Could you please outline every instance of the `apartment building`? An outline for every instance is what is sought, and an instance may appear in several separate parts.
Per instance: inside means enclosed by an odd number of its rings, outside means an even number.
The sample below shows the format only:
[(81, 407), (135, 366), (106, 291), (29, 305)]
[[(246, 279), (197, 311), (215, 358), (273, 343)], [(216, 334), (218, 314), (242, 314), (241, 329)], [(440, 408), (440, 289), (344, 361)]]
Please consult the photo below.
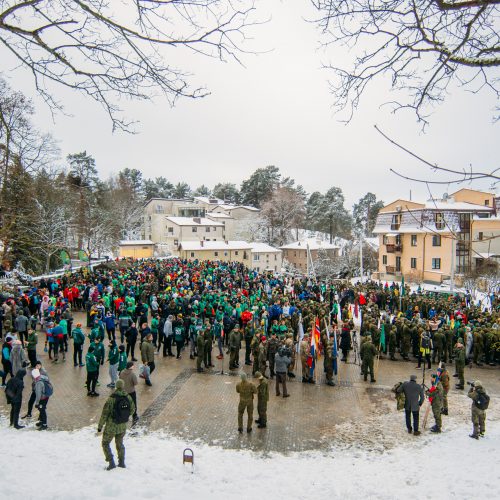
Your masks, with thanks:
[(403, 275), (407, 281), (425, 281), (437, 284), (450, 277), (453, 269), (455, 274), (464, 274), (481, 265), (488, 259), (494, 259), (500, 255), (500, 222), (496, 213), (498, 202), (496, 194), (468, 189), (462, 189), (439, 200), (431, 200), (420, 203), (414, 201), (399, 199), (382, 208), (379, 213), (374, 231), (379, 236), (379, 272), (373, 277), (384, 280), (400, 280)]

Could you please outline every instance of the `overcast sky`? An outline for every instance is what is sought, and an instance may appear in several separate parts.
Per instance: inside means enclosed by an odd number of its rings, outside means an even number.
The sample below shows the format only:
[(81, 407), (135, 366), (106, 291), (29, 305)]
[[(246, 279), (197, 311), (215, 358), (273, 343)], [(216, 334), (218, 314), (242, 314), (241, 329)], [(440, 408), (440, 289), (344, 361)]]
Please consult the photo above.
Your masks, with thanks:
[[(318, 49), (318, 34), (314, 25), (303, 20), (314, 16), (309, 0), (280, 1), (266, 0), (259, 3), (259, 18), (271, 17), (270, 22), (252, 30), (254, 38), (247, 46), (249, 50), (270, 51), (259, 55), (242, 55), (245, 66), (199, 57), (181, 58), (195, 75), (193, 83), (208, 87), (212, 94), (202, 100), (179, 100), (173, 109), (163, 99), (148, 103), (122, 103), (127, 115), (140, 121), (137, 135), (111, 132), (111, 124), (100, 107), (82, 96), (61, 92), (62, 100), (70, 117), (58, 114), (53, 122), (47, 108), (37, 100), (37, 125), (58, 138), (63, 156), (85, 150), (96, 158), (98, 169), (104, 177), (125, 167), (141, 169), (145, 177), (165, 176), (172, 182), (187, 181), (194, 189), (202, 183), (211, 187), (219, 181), (239, 184), (258, 167), (275, 164), (284, 175), (292, 177), (310, 193), (317, 190), (325, 192), (330, 186), (340, 186), (344, 192), (349, 206), (369, 190), (386, 202), (408, 196), (411, 188), (415, 199), (427, 197), (426, 188), (400, 179), (389, 172), (390, 166), (411, 175), (430, 176), (429, 171), (385, 141), (373, 128), (376, 123), (396, 139), (432, 161), (454, 168), (474, 167), (489, 170), (498, 166), (499, 125), (492, 125), (494, 98), (489, 94), (473, 95), (459, 90), (453, 91), (445, 104), (437, 107), (424, 134), (411, 112), (392, 114), (381, 104), (392, 99), (388, 89), (381, 81), (364, 97), (353, 121), (347, 125), (341, 123), (332, 108), (334, 98), (328, 91), (328, 74), (320, 65), (333, 58), (338, 62), (347, 55), (341, 49), (326, 53)], [(28, 74), (18, 71), (8, 73), (11, 85), (34, 97), (32, 82)], [(435, 196), (457, 188), (443, 186), (434, 189)], [(175, 52), (175, 63), (180, 62), (180, 56)]]

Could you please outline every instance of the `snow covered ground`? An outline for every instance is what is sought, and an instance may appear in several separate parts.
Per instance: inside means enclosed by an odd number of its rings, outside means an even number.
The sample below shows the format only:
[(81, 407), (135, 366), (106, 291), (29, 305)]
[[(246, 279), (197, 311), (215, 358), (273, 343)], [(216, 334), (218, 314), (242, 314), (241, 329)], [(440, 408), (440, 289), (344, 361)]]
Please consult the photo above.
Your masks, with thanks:
[[(479, 441), (469, 439), (470, 426), (464, 425), (436, 436), (427, 434), (415, 439), (411, 435), (403, 444), (385, 452), (368, 452), (359, 448), (331, 450), (327, 453), (312, 452), (287, 456), (275, 454), (264, 456), (247, 451), (226, 450), (196, 443), (189, 443), (194, 450), (196, 470), (191, 474), (191, 465), (182, 466), (182, 451), (188, 444), (163, 434), (150, 434), (126, 438), (128, 468), (105, 471), (99, 436), (90, 428), (72, 432), (39, 432), (29, 429), (17, 431), (7, 428), (3, 420), (0, 435), (2, 451), (2, 464), (0, 468), (1, 497), (5, 499), (90, 499), (113, 498), (127, 499), (146, 498), (193, 499), (251, 499), (340, 498), (373, 499), (425, 498), (450, 499), (499, 498), (500, 472), (498, 457), (500, 446), (500, 425), (496, 422), (487, 424), (487, 436)], [(242, 440), (252, 439), (244, 434)]]

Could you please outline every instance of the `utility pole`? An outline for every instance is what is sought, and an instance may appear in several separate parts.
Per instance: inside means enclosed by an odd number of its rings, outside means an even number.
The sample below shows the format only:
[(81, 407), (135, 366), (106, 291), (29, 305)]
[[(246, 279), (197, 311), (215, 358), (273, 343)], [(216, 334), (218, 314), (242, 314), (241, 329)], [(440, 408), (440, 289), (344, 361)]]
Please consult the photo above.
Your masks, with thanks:
[(363, 259), (363, 233), (361, 230), (359, 237), (360, 253), (359, 251), (360, 265), (361, 281), (363, 284), (364, 280), (364, 276)]

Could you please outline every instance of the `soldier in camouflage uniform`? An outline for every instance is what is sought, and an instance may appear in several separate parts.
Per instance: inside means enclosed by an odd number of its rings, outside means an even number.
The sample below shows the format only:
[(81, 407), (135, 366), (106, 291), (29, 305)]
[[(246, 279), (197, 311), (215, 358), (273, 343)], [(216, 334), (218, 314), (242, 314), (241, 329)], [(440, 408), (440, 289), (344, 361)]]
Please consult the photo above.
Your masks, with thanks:
[(464, 372), (466, 361), (466, 355), (465, 348), (463, 344), (463, 339), (459, 338), (455, 346), (454, 351), (455, 362), (456, 370), (456, 375), (459, 379), (459, 383), (455, 385), (457, 389), (464, 389), (465, 382), (464, 377)]
[(453, 345), (454, 333), (451, 329), (449, 325), (445, 325), (444, 329), (445, 341), (445, 348), (444, 359), (445, 363), (451, 362), (453, 358)]
[(269, 390), (267, 381), (263, 375), (259, 372), (255, 372), (255, 377), (259, 380), (259, 384), (257, 387), (257, 394), (258, 418), (255, 422), (258, 424), (258, 428), (266, 428), (267, 424), (267, 406), (269, 399)]
[(377, 349), (373, 344), (370, 337), (367, 337), (365, 342), (362, 344), (360, 352), (362, 363), (362, 370), (364, 378), (364, 381), (367, 381), (368, 371), (370, 371), (370, 380), (373, 383), (377, 382), (374, 378), (374, 358), (377, 354)]
[(314, 381), (310, 375), (310, 370), (307, 361), (308, 357), (310, 353), (310, 346), (309, 335), (305, 333), (303, 341), (300, 344), (300, 354), (302, 369), (302, 383), (314, 383)]
[(236, 391), (240, 396), (238, 407), (238, 432), (243, 433), (243, 416), (246, 409), (247, 412), (247, 431), (249, 434), (252, 430), (253, 410), (253, 398), (257, 391), (256, 386), (247, 380), (247, 376), (244, 372), (240, 374), (241, 381), (236, 386)]
[(130, 410), (129, 415), (135, 414), (135, 406), (131, 396), (124, 391), (124, 381), (120, 379), (116, 381), (116, 389), (113, 394), (109, 397), (104, 406), (102, 412), (98, 425), (98, 433), (104, 429), (102, 441), (102, 446), (106, 460), (108, 464), (107, 470), (111, 470), (116, 467), (110, 445), (111, 442), (114, 438), (119, 462), (117, 466), (125, 468), (125, 448), (123, 442), (127, 427), (127, 423), (115, 423), (113, 418), (114, 414), (114, 407), (117, 401), (116, 396), (124, 396), (128, 399)]
[(267, 361), (268, 357), (268, 353), (267, 338), (263, 335), (261, 338), (261, 342), (258, 349), (257, 362), (257, 371), (260, 371), (264, 377), (266, 377)]
[(389, 325), (387, 326), (388, 336), (388, 347), (389, 349), (390, 359), (394, 361), (396, 360), (395, 356), (397, 340), (396, 331), (396, 327), (393, 325)]
[(239, 328), (238, 326), (235, 326), (231, 332), (229, 336), (229, 341), (230, 359), (229, 368), (234, 370), (234, 369), (238, 368), (239, 364), (239, 352), (241, 344), (241, 340)]
[[(327, 383), (326, 384), (333, 387), (336, 385), (333, 381), (333, 360), (334, 340), (335, 339), (331, 338), (326, 341), (324, 352), (324, 363)], [(335, 331), (332, 335), (336, 335)]]
[(435, 363), (436, 361), (436, 355), (438, 359), (438, 363), (443, 360), (443, 356), (445, 345), (446, 340), (444, 335), (441, 329), (439, 329), (434, 333), (433, 342), (433, 351), (432, 362)]
[(444, 390), (442, 385), (439, 380), (436, 384), (437, 377), (436, 373), (431, 375), (432, 387), (426, 391), (426, 394), (429, 398), (435, 421), (435, 425), (429, 430), (434, 433), (440, 433), (442, 425), (442, 418), (441, 414), (443, 406), (443, 400)]
[(288, 374), (287, 372), (288, 377), (293, 378), (295, 378), (295, 374), (293, 372), (294, 368), (295, 370), (296, 360), (296, 351), (294, 343), (293, 336), (291, 333), (287, 333), (287, 338), (285, 342), (285, 346), (288, 348), (291, 353), (291, 362), (288, 368)]
[(474, 331), (473, 336), (473, 362), (478, 366), (483, 366), (481, 362), (483, 351), (483, 340), (482, 331), (483, 330), (479, 329)]
[(401, 355), (405, 361), (409, 361), (409, 353), (411, 346), (411, 335), (410, 321), (405, 318), (404, 325), (402, 331)]
[(441, 370), (440, 380), (443, 387), (443, 404), (442, 415), (448, 415), (448, 394), (450, 386), (450, 378), (449, 373), (446, 369), (444, 362), (441, 366)]

